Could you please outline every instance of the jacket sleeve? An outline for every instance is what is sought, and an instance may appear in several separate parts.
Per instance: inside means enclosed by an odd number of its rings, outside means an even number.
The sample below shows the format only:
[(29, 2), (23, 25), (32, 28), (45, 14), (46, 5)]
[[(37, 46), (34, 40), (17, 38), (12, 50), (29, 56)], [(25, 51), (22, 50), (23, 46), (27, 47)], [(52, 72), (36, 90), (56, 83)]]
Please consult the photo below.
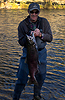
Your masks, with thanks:
[(20, 23), (18, 27), (18, 41), (21, 46), (25, 46), (26, 44), (26, 36), (24, 34), (24, 29), (22, 23)]
[(44, 32), (43, 41), (47, 42), (51, 42), (53, 38), (51, 28), (49, 22), (48, 23), (47, 19), (42, 20), (44, 21), (44, 26), (43, 24), (44, 30)]

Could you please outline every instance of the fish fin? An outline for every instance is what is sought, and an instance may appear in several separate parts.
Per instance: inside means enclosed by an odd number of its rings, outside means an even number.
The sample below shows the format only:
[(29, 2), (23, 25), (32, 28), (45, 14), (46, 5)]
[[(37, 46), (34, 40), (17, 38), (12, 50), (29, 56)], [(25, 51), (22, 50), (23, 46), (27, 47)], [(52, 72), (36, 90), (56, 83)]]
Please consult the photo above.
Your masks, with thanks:
[(26, 85), (32, 85), (30, 84), (38, 85), (38, 83), (36, 79), (33, 80), (35, 81), (31, 81), (31, 78), (30, 78), (27, 83), (29, 83)]
[(26, 56), (24, 63), (27, 63), (27, 58)]
[(35, 75), (39, 73), (40, 72), (37, 68), (36, 74), (35, 72)]

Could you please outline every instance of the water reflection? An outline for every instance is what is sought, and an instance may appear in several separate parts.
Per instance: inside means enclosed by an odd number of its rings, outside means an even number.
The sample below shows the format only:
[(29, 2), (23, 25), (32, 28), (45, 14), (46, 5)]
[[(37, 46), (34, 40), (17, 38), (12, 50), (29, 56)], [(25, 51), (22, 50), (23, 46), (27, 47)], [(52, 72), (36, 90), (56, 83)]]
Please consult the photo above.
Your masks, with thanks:
[[(24, 19), (28, 15), (27, 10), (6, 10), (2, 9), (4, 10), (0, 10), (0, 100), (10, 100), (12, 99), (13, 91), (16, 79), (16, 73), (18, 68), (19, 62), (19, 60), (22, 54), (22, 48), (18, 43), (18, 35), (17, 30), (19, 22)], [(48, 55), (47, 60), (48, 60), (47, 69), (47, 74), (45, 82), (42, 88), (41, 95), (47, 100), (65, 100), (65, 67), (64, 68), (65, 64), (65, 34), (65, 25), (64, 20), (65, 22), (65, 17), (64, 10), (41, 10), (40, 16), (47, 18), (49, 20), (53, 34), (54, 39), (53, 40), (50, 44), (49, 42), (46, 47), (48, 51)], [(21, 100), (31, 100), (31, 99), (33, 95), (33, 86), (26, 86), (26, 88), (23, 92), (23, 95), (21, 95)]]

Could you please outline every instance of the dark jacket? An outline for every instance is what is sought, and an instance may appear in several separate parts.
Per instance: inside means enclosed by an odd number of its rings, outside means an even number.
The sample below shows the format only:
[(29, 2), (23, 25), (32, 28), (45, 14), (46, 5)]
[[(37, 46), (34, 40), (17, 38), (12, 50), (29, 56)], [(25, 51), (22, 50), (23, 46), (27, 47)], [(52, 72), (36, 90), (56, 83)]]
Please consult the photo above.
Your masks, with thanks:
[[(41, 32), (45, 34), (44, 35), (43, 41), (41, 38), (37, 37), (36, 36), (36, 40), (38, 44), (38, 48), (44, 48), (46, 44), (46, 42), (51, 42), (52, 40), (52, 34), (50, 26), (48, 21), (47, 20), (47, 19), (40, 17), (38, 17), (37, 22), (37, 28), (43, 31)], [(30, 29), (29, 15), (27, 18), (20, 22), (19, 26), (18, 27), (18, 36), (19, 40), (18, 41), (20, 45), (26, 47), (26, 38), (25, 34), (30, 34), (30, 31), (33, 31), (31, 27)]]

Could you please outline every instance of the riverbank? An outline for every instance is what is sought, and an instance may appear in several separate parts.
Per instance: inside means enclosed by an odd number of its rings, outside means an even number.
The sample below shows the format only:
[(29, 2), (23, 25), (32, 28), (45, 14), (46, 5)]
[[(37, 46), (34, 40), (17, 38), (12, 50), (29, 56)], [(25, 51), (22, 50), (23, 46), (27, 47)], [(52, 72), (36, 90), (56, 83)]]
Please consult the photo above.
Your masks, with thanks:
[[(23, 3), (18, 3), (20, 4), (16, 3), (12, 3), (8, 2), (8, 4), (6, 1), (5, 3), (1, 3), (0, 5), (0, 9), (28, 9), (29, 4)], [(40, 5), (40, 9), (65, 9), (65, 5), (56, 4), (52, 4), (48, 2), (49, 3), (44, 4), (46, 5), (40, 4), (38, 5)]]

